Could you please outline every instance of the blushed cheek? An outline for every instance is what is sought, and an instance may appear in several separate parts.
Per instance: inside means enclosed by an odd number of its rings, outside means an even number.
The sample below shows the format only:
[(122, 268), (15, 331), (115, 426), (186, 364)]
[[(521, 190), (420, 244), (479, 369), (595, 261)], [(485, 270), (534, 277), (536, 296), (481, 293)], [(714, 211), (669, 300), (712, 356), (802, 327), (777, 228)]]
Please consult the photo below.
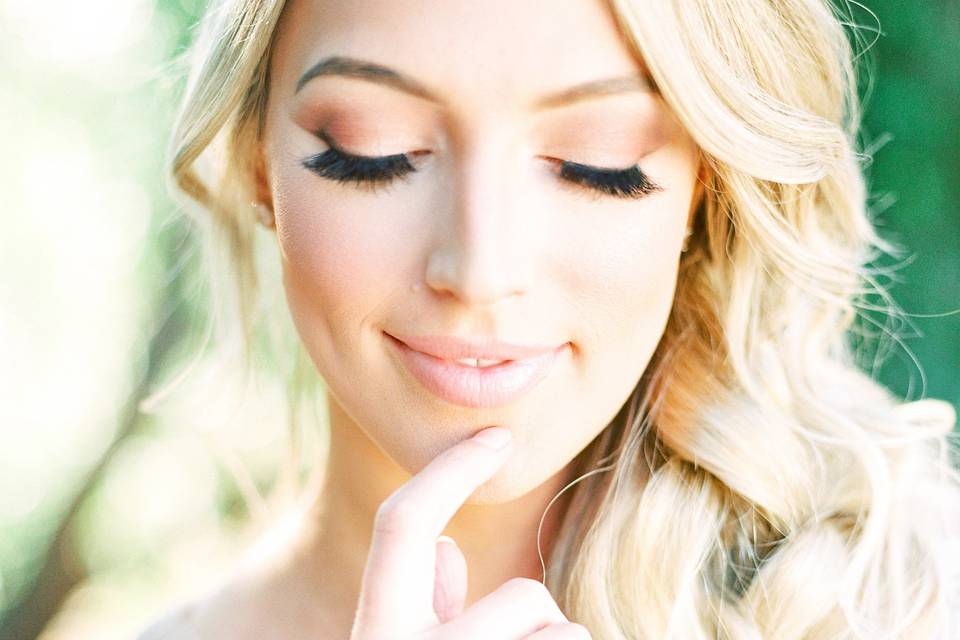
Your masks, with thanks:
[(350, 349), (359, 338), (363, 322), (389, 295), (390, 289), (396, 286), (396, 277), (402, 244), (395, 235), (375, 223), (384, 219), (379, 212), (369, 207), (358, 210), (353, 199), (340, 197), (323, 200), (311, 194), (288, 193), (277, 209), (277, 230), (283, 262), (284, 282), (293, 318), (304, 340), (313, 352), (315, 340), (321, 339), (324, 349)]
[(590, 234), (579, 234), (580, 242), (575, 253), (568, 256), (563, 270), (571, 295), (578, 308), (574, 324), (583, 335), (584, 361), (583, 380), (592, 385), (601, 380), (615, 379), (631, 386), (644, 370), (663, 333), (673, 301), (679, 256), (674, 239), (683, 222), (675, 202), (665, 200), (660, 209), (641, 211), (635, 222), (621, 219)]
[(605, 311), (600, 321), (606, 322), (608, 328), (606, 341), (620, 345), (619, 350), (624, 356), (628, 367), (637, 367), (635, 374), (640, 372), (662, 336), (672, 304), (676, 270), (671, 267), (669, 259), (656, 259), (649, 254), (643, 258), (629, 262), (624, 272), (609, 275), (611, 284), (604, 300), (598, 302), (598, 306)]

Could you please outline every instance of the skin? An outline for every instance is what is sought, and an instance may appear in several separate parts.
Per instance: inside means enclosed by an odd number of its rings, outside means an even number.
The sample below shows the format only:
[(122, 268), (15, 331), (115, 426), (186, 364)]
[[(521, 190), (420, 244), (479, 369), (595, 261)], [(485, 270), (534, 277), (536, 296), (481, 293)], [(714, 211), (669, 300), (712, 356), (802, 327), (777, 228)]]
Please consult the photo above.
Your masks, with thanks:
[[(456, 540), (469, 568), (466, 607), (513, 577), (542, 578), (536, 531), (548, 502), (571, 480), (576, 456), (603, 430), (628, 398), (663, 333), (673, 298), (682, 241), (699, 196), (697, 147), (654, 91), (640, 91), (597, 97), (538, 112), (528, 106), (541, 96), (587, 81), (646, 73), (643, 64), (622, 41), (607, 6), (598, 0), (421, 0), (415, 6), (390, 0), (292, 0), (285, 11), (274, 52), (265, 133), (259, 153), (258, 197), (273, 214), (287, 300), (297, 331), (330, 392), (331, 446), (325, 486), (288, 558), (263, 579), (247, 603), (258, 619), (284, 620), (286, 637), (349, 637), (378, 506), (443, 451), (492, 424), (509, 428), (514, 440), (508, 459), (460, 507), (442, 532)], [(572, 344), (544, 381), (507, 406), (481, 409), (455, 406), (426, 391), (392, 353), (384, 333), (492, 336), (520, 344)], [(323, 178), (302, 166), (302, 161), (329, 148), (315, 133), (322, 126), (349, 153), (374, 156), (411, 152), (419, 171), (377, 193)], [(615, 169), (637, 163), (662, 189), (639, 200), (592, 193), (562, 181), (548, 157)], [(361, 79), (324, 75), (295, 90), (302, 73), (332, 54), (389, 65), (429, 86), (444, 102), (443, 106)], [(567, 503), (561, 500), (552, 507), (540, 540), (547, 561), (556, 525)]]

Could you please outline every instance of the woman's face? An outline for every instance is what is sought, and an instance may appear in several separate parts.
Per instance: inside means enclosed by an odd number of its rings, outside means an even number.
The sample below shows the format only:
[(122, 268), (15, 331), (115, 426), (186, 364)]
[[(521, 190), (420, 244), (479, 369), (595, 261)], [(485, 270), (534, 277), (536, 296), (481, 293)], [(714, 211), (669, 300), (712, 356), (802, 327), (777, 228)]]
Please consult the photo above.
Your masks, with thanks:
[[(515, 453), (474, 502), (497, 502), (519, 497), (567, 465), (615, 416), (644, 370), (664, 330), (674, 294), (680, 251), (697, 184), (697, 147), (645, 81), (644, 68), (621, 39), (610, 12), (601, 0), (428, 0), (412, 3), (389, 0), (294, 0), (286, 5), (273, 59), (259, 196), (274, 208), (287, 299), (300, 337), (341, 410), (392, 460), (413, 474), (443, 449), (491, 424), (505, 425), (515, 433)], [(511, 399), (470, 388), (444, 397), (416, 375), (392, 336), (450, 336), (481, 342), (488, 339), (556, 348), (552, 366), (534, 387)], [(588, 181), (605, 179), (573, 165), (622, 170), (636, 164), (655, 188), (645, 188), (635, 172), (607, 177), (606, 184), (639, 192), (639, 197), (599, 192)], [(338, 182), (333, 176), (351, 172), (400, 171), (392, 182)], [(571, 86), (623, 77), (605, 92), (564, 94)], [(452, 370), (457, 378), (489, 377), (492, 388), (510, 383), (474, 369)], [(387, 158), (366, 163), (337, 162), (332, 146), (347, 154)]]

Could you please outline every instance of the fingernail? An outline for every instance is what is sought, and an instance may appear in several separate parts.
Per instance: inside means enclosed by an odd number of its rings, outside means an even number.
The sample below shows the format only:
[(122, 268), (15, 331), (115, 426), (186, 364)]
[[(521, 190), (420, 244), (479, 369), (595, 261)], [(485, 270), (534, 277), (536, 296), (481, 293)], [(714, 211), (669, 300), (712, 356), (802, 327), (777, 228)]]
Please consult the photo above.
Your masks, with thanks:
[(474, 436), (474, 440), (494, 450), (501, 450), (509, 443), (512, 438), (512, 434), (510, 430), (504, 427), (493, 427), (480, 432)]
[(456, 546), (456, 542), (450, 537), (445, 535), (441, 535), (438, 537), (438, 541), (445, 541)]

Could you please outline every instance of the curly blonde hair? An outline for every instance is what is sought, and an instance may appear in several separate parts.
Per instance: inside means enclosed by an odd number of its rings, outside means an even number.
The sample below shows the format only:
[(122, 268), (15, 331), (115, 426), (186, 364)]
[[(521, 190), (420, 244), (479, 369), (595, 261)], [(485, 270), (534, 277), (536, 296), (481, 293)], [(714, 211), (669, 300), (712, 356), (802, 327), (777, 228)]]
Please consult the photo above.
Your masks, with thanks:
[[(901, 313), (879, 283), (873, 260), (898, 249), (877, 235), (870, 217), (862, 165), (870, 157), (856, 150), (860, 118), (854, 50), (845, 27), (845, 7), (817, 0), (608, 0), (622, 36), (648, 68), (661, 97), (695, 139), (703, 161), (705, 187), (690, 248), (683, 256), (672, 314), (657, 350), (622, 411), (579, 456), (568, 509), (543, 578), (564, 612), (603, 639), (809, 638), (957, 638), (960, 485), (952, 439), (956, 416), (949, 403), (929, 399), (903, 403), (857, 367), (852, 335), (858, 318), (869, 322), (867, 296), (879, 297), (887, 314)], [(211, 251), (224, 258), (230, 286), (221, 288), (222, 321), (235, 314), (248, 352), (263, 311), (258, 284), (252, 196), (253, 151), (262, 133), (272, 45), (284, 0), (213, 0), (204, 19), (173, 140), (170, 171), (176, 187), (200, 205)], [(305, 378), (305, 359), (298, 349), (296, 388)]]

